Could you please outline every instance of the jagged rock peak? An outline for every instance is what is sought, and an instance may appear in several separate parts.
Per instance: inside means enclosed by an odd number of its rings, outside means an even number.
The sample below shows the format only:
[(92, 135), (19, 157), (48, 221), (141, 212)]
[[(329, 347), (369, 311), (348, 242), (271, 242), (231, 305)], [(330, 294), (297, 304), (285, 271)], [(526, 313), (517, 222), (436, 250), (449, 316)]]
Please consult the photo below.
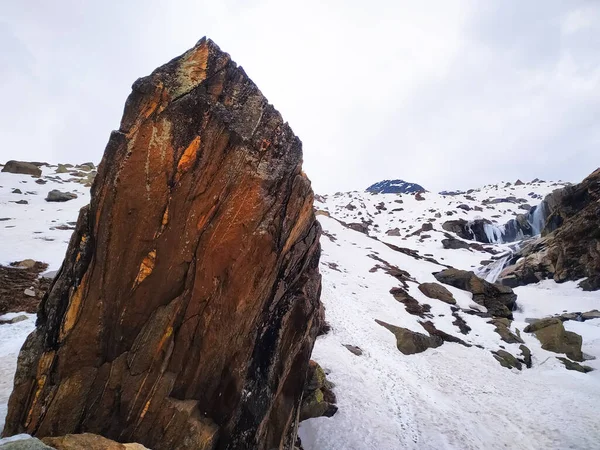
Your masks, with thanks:
[(376, 183), (372, 185), (367, 188), (367, 192), (376, 193), (390, 193), (411, 194), (421, 192), (426, 192), (426, 190), (421, 186), (419, 184), (407, 182), (403, 180), (399, 179), (393, 180), (384, 180)]
[(111, 135), (93, 185), (91, 204), (82, 209), (62, 266), (39, 309), (37, 327), (22, 348), (3, 435), (25, 432), (40, 437), (88, 431), (122, 442), (139, 442), (153, 449), (287, 449), (293, 446), (309, 359), (321, 320), (319, 257), (320, 228), (313, 213), (313, 191), (302, 171), (302, 144), (245, 73), (210, 40), (203, 38), (191, 49), (133, 84), (119, 129)]

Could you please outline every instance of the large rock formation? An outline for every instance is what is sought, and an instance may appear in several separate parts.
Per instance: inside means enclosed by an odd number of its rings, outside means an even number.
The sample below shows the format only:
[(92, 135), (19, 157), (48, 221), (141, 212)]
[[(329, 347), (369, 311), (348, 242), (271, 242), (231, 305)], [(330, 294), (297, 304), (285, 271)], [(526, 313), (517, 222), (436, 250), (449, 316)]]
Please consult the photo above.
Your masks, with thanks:
[(543, 200), (547, 214), (542, 232), (542, 238), (526, 246), (512, 258), (512, 265), (505, 269), (500, 277), (501, 283), (513, 286), (534, 283), (546, 278), (552, 278), (558, 282), (587, 278), (580, 284), (584, 289), (593, 290), (600, 289), (600, 169), (598, 169), (579, 184), (568, 186), (549, 195)]
[(42, 173), (41, 169), (35, 163), (11, 160), (7, 161), (1, 171), (16, 174), (22, 174), (31, 175), (36, 177), (40, 177)]
[(473, 272), (451, 268), (433, 274), (440, 283), (449, 285), (472, 293), (474, 302), (485, 307), (491, 316), (502, 317), (512, 319), (512, 312), (515, 308), (517, 296), (510, 287), (494, 283), (490, 283), (476, 276)]
[(319, 260), (319, 226), (314, 217), (311, 184), (301, 169), (302, 155), (301, 142), (245, 73), (210, 40), (202, 39), (194, 48), (134, 83), (119, 130), (112, 133), (92, 189), (91, 205), (82, 209), (62, 267), (40, 307), (36, 329), (21, 349), (4, 435), (25, 432), (40, 437), (89, 431), (121, 442), (139, 442), (153, 449), (288, 449), (293, 445), (309, 358), (321, 319)]

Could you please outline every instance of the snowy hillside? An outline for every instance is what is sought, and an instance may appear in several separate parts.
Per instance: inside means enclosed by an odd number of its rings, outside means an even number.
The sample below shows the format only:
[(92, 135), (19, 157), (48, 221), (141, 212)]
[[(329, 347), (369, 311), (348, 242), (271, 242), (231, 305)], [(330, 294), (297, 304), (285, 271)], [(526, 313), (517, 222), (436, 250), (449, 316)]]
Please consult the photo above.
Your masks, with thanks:
[[(421, 284), (439, 282), (433, 274), (451, 267), (468, 270), (480, 270), (513, 244), (483, 244), (461, 239), (441, 227), (446, 220), (482, 218), (500, 226), (539, 203), (543, 196), (562, 185), (557, 183), (536, 182), (516, 185), (491, 185), (462, 194), (446, 196), (427, 192), (416, 195), (380, 194), (354, 192), (316, 197), (315, 206), (323, 231), (320, 269), (323, 277), (322, 299), (331, 331), (317, 339), (312, 357), (326, 370), (337, 398), (338, 412), (331, 418), (309, 419), (301, 424), (300, 435), (305, 450), (422, 449), (595, 449), (600, 439), (597, 415), (600, 393), (600, 361), (589, 358), (600, 356), (600, 319), (564, 321), (564, 327), (583, 336), (584, 365), (596, 369), (588, 374), (567, 369), (557, 358), (565, 355), (544, 350), (536, 336), (523, 330), (534, 319), (570, 312), (585, 312), (600, 308), (600, 292), (582, 292), (573, 281), (558, 285), (551, 280), (515, 289), (517, 306), (512, 318), (491, 324), (485, 307), (475, 302), (471, 293), (445, 284), (455, 303), (425, 296)], [(42, 168), (44, 184), (38, 184), (32, 176), (0, 173), (1, 265), (29, 258), (49, 263), (48, 271), (59, 269), (79, 208), (89, 202), (89, 189), (70, 173), (56, 174), (56, 166)], [(0, 325), (0, 370), (3, 375), (0, 387), (0, 415), (4, 416), (20, 341), (33, 329), (32, 315), (22, 322)], [(399, 349), (394, 326), (425, 335), (442, 336), (433, 347), (417, 354), (404, 354)], [(53, 189), (75, 193), (78, 198), (61, 203), (46, 202), (45, 197)], [(512, 354), (520, 369), (503, 367), (492, 352)], [(528, 364), (523, 345), (531, 352), (531, 369)], [(13, 202), (26, 199), (27, 205)]]

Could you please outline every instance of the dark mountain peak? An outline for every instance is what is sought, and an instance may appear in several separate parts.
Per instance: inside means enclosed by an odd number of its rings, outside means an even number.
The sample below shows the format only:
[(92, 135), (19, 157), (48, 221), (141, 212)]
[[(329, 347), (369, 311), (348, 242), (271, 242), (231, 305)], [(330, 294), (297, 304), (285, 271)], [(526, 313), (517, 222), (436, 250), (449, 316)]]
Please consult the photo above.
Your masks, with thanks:
[(367, 192), (376, 193), (402, 193), (411, 194), (419, 192), (427, 192), (421, 185), (414, 183), (407, 182), (403, 180), (399, 179), (394, 180), (384, 180), (376, 183), (370, 186), (366, 190)]

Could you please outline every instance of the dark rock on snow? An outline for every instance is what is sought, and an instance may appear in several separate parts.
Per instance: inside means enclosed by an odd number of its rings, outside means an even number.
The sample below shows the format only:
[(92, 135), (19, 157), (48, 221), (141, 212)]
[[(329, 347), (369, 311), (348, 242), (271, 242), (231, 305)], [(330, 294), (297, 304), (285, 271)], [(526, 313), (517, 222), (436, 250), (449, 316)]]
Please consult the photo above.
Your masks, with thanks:
[(451, 305), (457, 304), (454, 298), (452, 294), (447, 288), (440, 284), (432, 282), (428, 283), (421, 283), (418, 287), (421, 292), (428, 297), (433, 299), (437, 299)]
[(473, 300), (478, 304), (487, 308), (488, 312), (491, 316), (504, 317), (512, 319), (512, 311), (515, 307), (517, 297), (514, 293), (511, 288), (498, 284), (490, 283), (476, 276), (473, 272), (456, 269), (447, 269), (440, 272), (434, 273), (435, 278), (441, 283), (450, 285), (460, 289), (468, 291), (473, 294)]
[(542, 345), (542, 349), (558, 353), (565, 353), (566, 356), (576, 361), (582, 361), (584, 360), (581, 348), (582, 344), (582, 337), (576, 333), (565, 330), (564, 326), (561, 320), (557, 318), (546, 318), (537, 321), (527, 326), (524, 331), (528, 333), (534, 333)]
[(77, 198), (77, 195), (73, 193), (69, 192), (62, 192), (58, 190), (51, 190), (48, 194), (45, 200), (48, 202), (64, 202)]
[(36, 177), (40, 177), (42, 173), (41, 169), (36, 165), (30, 162), (27, 162), (11, 160), (6, 163), (2, 169), (2, 172), (6, 172), (16, 174), (20, 174), (31, 175)]

